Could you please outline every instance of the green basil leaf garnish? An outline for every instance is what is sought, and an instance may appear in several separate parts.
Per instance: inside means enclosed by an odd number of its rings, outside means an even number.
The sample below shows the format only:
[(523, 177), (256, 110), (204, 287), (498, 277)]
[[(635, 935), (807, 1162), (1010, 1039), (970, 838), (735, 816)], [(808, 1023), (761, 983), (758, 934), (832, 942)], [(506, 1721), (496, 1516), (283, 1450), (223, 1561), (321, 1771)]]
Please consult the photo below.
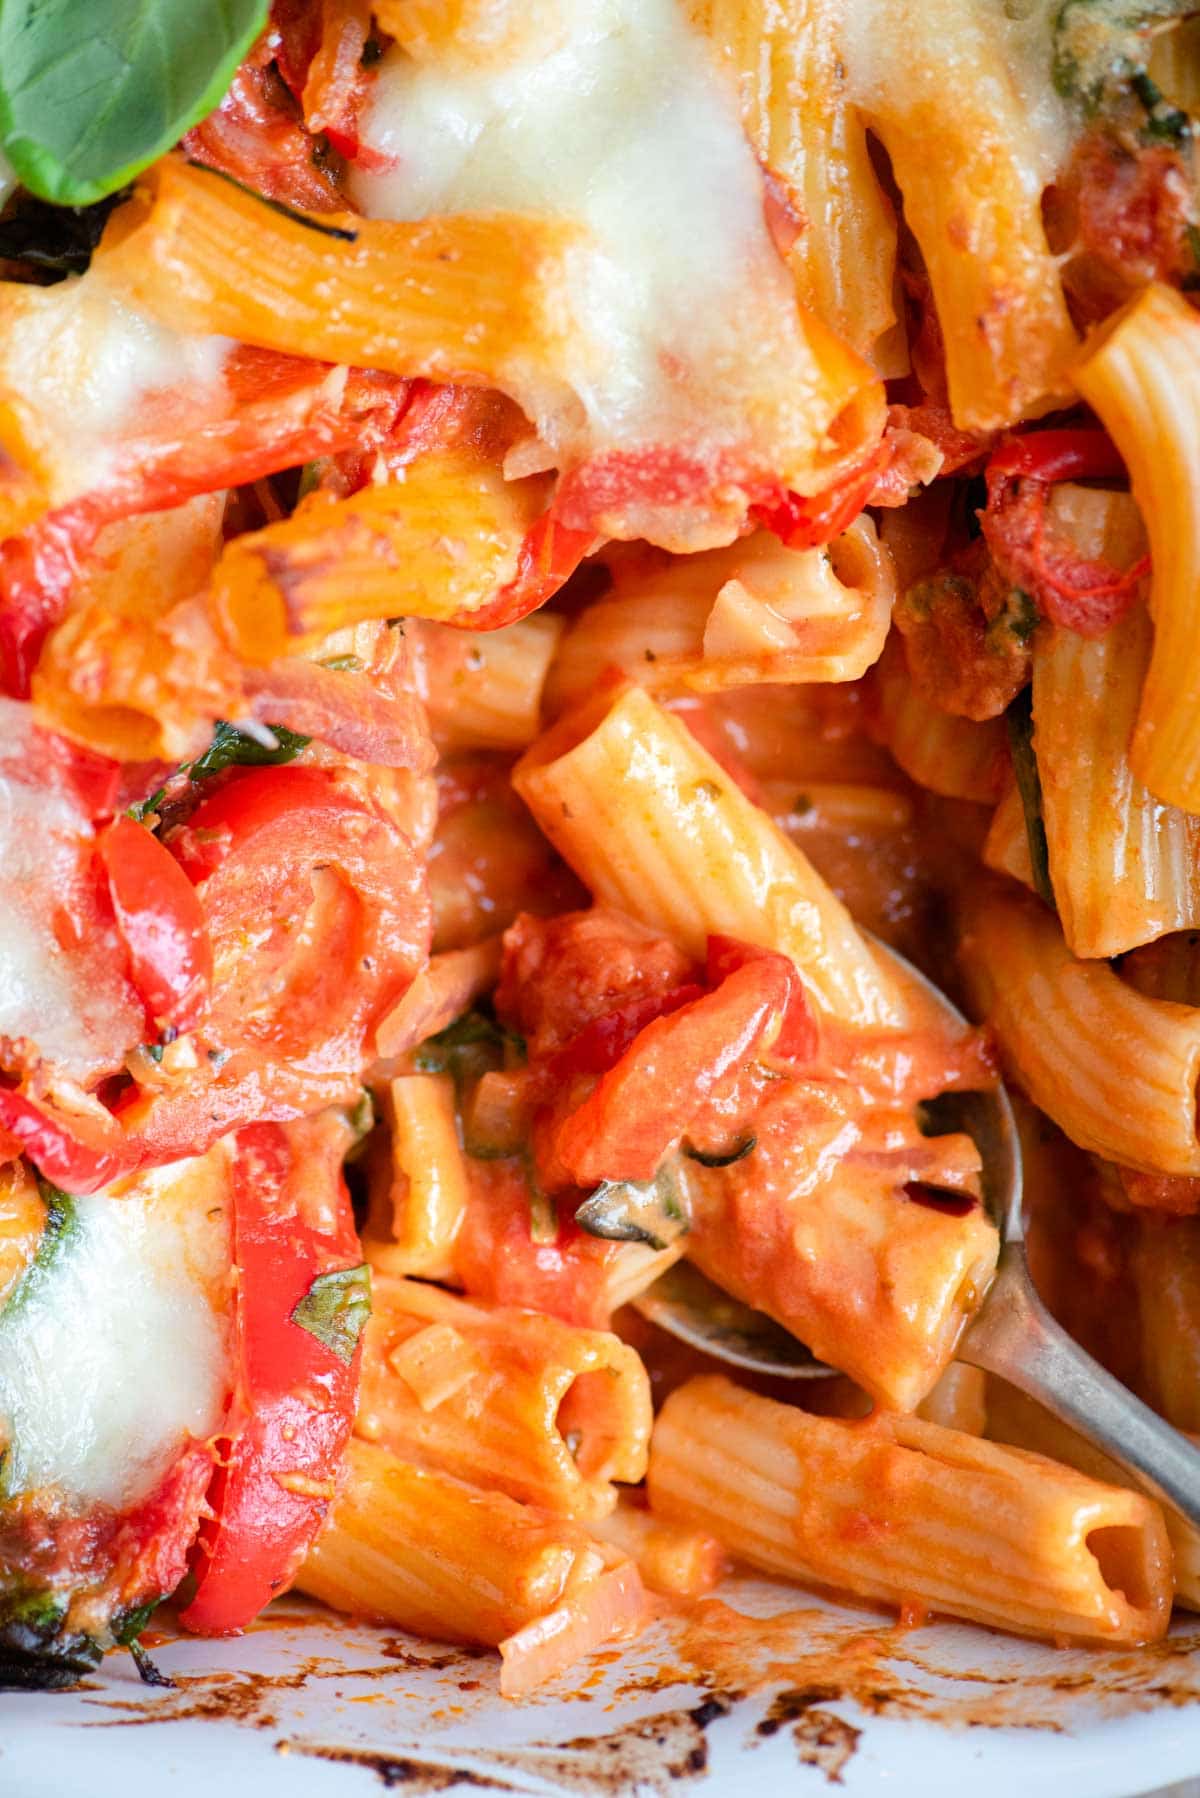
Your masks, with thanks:
[(267, 22), (268, 0), (81, 0), (0, 0), (0, 142), (22, 185), (41, 198), (59, 205), (86, 206), (119, 189), (176, 143), (182, 134), (219, 104), (236, 69)]
[(307, 1331), (346, 1364), (351, 1361), (371, 1312), (370, 1273), (366, 1263), (353, 1267), (335, 1270), (316, 1277), (291, 1314), (291, 1320)]

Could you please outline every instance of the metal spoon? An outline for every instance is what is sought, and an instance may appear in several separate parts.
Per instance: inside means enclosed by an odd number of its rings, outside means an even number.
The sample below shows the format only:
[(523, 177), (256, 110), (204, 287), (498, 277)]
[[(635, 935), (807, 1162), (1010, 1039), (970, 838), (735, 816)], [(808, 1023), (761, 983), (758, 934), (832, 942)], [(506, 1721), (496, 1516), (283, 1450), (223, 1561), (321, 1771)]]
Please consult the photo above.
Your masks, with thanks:
[[(1033, 1286), (1026, 1255), (1020, 1142), (1008, 1096), (1002, 1086), (991, 1092), (948, 1095), (936, 1102), (939, 1126), (967, 1131), (977, 1143), (983, 1165), (984, 1197), (1003, 1234), (997, 1272), (984, 1302), (958, 1340), (956, 1358), (1005, 1378), (1101, 1449), (1147, 1491), (1200, 1529), (1200, 1451), (1097, 1363), (1050, 1315)], [(679, 1263), (633, 1303), (653, 1323), (705, 1353), (744, 1370), (790, 1378), (826, 1377), (831, 1371), (774, 1320), (733, 1300), (692, 1267)], [(959, 1024), (966, 1022), (951, 1002), (904, 958), (890, 950), (886, 953)]]

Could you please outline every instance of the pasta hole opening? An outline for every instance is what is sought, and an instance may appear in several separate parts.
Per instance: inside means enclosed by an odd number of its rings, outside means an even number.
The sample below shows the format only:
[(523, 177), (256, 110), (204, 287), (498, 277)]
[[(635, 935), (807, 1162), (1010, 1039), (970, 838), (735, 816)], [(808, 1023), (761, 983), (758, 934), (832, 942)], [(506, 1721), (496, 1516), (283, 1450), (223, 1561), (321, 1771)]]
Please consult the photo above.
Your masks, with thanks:
[(571, 1453), (581, 1476), (588, 1480), (608, 1478), (615, 1448), (620, 1436), (618, 1409), (620, 1398), (620, 1382), (612, 1371), (603, 1369), (578, 1374), (562, 1397), (556, 1413), (555, 1426)]
[(1109, 1525), (1092, 1530), (1086, 1537), (1086, 1547), (1093, 1556), (1106, 1585), (1136, 1609), (1147, 1609), (1154, 1603), (1154, 1597), (1146, 1565), (1144, 1536), (1142, 1531), (1131, 1525)]

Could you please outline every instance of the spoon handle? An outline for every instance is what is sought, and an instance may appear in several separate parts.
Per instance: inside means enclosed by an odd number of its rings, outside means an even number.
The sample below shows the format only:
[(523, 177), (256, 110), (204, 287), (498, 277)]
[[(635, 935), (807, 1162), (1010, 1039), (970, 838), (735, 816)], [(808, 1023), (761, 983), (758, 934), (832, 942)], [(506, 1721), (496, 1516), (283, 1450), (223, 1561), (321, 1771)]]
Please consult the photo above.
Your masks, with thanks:
[(1006, 1379), (1086, 1437), (1125, 1470), (1146, 1491), (1175, 1510), (1191, 1525), (1200, 1529), (1200, 1450), (1146, 1406), (1084, 1351), (1052, 1317), (1036, 1293), (1029, 1274), (1023, 1241), (1010, 1241), (1002, 1252), (998, 1272), (986, 1302), (960, 1341), (957, 1357)]

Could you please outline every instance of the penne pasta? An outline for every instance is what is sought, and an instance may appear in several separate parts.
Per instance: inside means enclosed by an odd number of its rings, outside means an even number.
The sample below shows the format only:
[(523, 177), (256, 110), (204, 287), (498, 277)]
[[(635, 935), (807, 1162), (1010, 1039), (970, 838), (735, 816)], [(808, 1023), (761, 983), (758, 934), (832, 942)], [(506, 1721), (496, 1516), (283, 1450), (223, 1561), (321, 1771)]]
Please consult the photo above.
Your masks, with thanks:
[(858, 1423), (819, 1418), (748, 1392), (717, 1376), (692, 1380), (668, 1398), (655, 1429), (649, 1476), (651, 1507), (673, 1520), (718, 1533), (733, 1553), (770, 1573), (829, 1586), (897, 1606), (918, 1601), (941, 1611), (1025, 1634), (1069, 1641), (1134, 1645), (1162, 1638), (1170, 1619), (1171, 1553), (1160, 1508), (1140, 1494), (1094, 1481), (1049, 1460), (914, 1419), (878, 1413)]
[(651, 1421), (649, 1382), (636, 1352), (610, 1333), (584, 1330), (529, 1311), (478, 1306), (416, 1281), (375, 1277), (372, 1316), (365, 1337), (363, 1382), (356, 1427), (359, 1435), (398, 1454), (560, 1515), (592, 1520), (607, 1515), (617, 1503), (614, 1481), (636, 1484), (644, 1476)]
[(709, 932), (727, 933), (790, 954), (818, 1004), (837, 1016), (872, 1023), (900, 1023), (904, 1012), (895, 988), (843, 908), (803, 856), (737, 788), (682, 724), (637, 688), (602, 691), (588, 707), (566, 718), (532, 747), (514, 772), (514, 783), (548, 837), (599, 899), (670, 934), (691, 953), (699, 955)]
[(1006, 1065), (1031, 1098), (1079, 1145), (1109, 1159), (1162, 1173), (1200, 1173), (1196, 1118), (1197, 1079), (1200, 1075), (1200, 1011), (1141, 996), (1104, 963), (1080, 961), (1070, 954), (1054, 915), (1033, 896), (991, 886), (978, 890), (966, 904), (960, 958), (976, 1012), (994, 1032)]
[[(985, 1296), (995, 1270), (999, 1244), (995, 1227), (971, 1192), (978, 1185), (979, 1153), (964, 1135), (925, 1138), (895, 1109), (860, 1117), (857, 1131), (848, 1122), (855, 1105), (835, 1083), (791, 1082), (763, 1104), (757, 1116), (755, 1146), (748, 1158), (725, 1169), (695, 1169), (687, 1253), (718, 1286), (776, 1318), (820, 1359), (852, 1378), (883, 1406), (909, 1411), (927, 1397), (947, 1368), (965, 1323)], [(962, 1194), (963, 1204), (948, 1211), (912, 1198), (930, 1190)]]
[(307, 497), (291, 517), (236, 538), (226, 547), (214, 575), (210, 605), (222, 633), (243, 659), (259, 663), (307, 650), (334, 630), (371, 620), (408, 615), (444, 619), (477, 611), (515, 577), (522, 542), (547, 501), (546, 483), (539, 477), (513, 484), (505, 481), (498, 461), (483, 459), (473, 447), (432, 452), (417, 458), (388, 483), (368, 486), (344, 500), (322, 492)]
[(1200, 661), (1200, 630), (1194, 600), (1200, 556), (1200, 424), (1200, 319), (1180, 294), (1157, 283), (1148, 287), (1091, 338), (1072, 374), (1078, 390), (1099, 415), (1128, 465), (1134, 494), (1150, 540), (1152, 567), (1149, 605), (1154, 624), (1153, 643), (1130, 754), (1133, 773), (1159, 801), (1187, 812), (1200, 812), (1200, 714), (1186, 676)]
[(1200, 924), (1200, 819), (1157, 800), (1130, 769), (1128, 749), (1151, 649), (1152, 625), (1139, 605), (1096, 640), (1060, 629), (1035, 646), (1033, 690), (1036, 752), (1052, 884), (1065, 939), (1073, 952), (1084, 958), (1112, 957), (1157, 937)]

